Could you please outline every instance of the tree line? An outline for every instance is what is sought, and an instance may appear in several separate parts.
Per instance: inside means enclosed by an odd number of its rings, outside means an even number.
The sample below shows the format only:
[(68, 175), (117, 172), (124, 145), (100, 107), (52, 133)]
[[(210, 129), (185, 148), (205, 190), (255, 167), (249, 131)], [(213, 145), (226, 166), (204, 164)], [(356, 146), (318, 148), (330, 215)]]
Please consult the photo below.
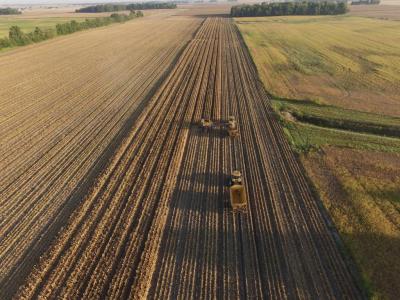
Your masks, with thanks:
[(66, 23), (60, 23), (55, 26), (55, 28), (43, 29), (36, 27), (33, 32), (24, 33), (19, 26), (12, 26), (9, 31), (9, 36), (5, 38), (0, 38), (0, 50), (4, 48), (27, 45), (50, 39), (58, 35), (64, 35), (83, 30), (109, 25), (113, 23), (121, 23), (139, 17), (143, 17), (143, 12), (139, 11), (132, 11), (128, 15), (115, 13), (108, 17), (88, 19), (82, 22), (78, 22), (74, 20)]
[(353, 1), (352, 0), (351, 5), (372, 5), (376, 4), (374, 5), (380, 4), (380, 0), (360, 0), (358, 1)]
[(78, 22), (74, 20), (67, 23), (57, 24), (56, 27), (56, 31), (57, 35), (62, 35), (69, 34), (74, 32), (108, 25), (114, 23), (120, 23), (128, 21), (133, 19), (137, 17), (142, 17), (143, 15), (142, 11), (137, 11), (131, 10), (130, 15), (113, 13), (108, 17), (95, 18), (91, 19), (87, 19), (82, 22)]
[(120, 4), (105, 4), (90, 6), (75, 10), (75, 12), (80, 13), (90, 13), (111, 12), (129, 10), (134, 10), (157, 9), (173, 9), (177, 8), (177, 4), (170, 2), (146, 2), (142, 3)]
[(260, 4), (249, 5), (245, 5), (233, 6), (231, 9), (231, 17), (236, 17), (268, 16), (299, 15), (334, 15), (343, 14), (348, 11), (347, 2), (337, 2), (331, 1), (317, 2), (300, 1), (302, 2), (294, 2), (268, 3), (264, 2)]
[(0, 8), (0, 15), (12, 15), (21, 14), (21, 10), (20, 12), (19, 10), (14, 8), (7, 7), (5, 8)]

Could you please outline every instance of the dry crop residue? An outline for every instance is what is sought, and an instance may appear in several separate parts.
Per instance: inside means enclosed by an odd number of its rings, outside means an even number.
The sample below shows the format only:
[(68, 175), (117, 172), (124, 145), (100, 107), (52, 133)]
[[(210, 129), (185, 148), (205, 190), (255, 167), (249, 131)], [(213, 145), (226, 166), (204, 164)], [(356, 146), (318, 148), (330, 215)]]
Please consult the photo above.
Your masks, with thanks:
[[(256, 71), (232, 21), (226, 18), (208, 18), (184, 51), (175, 67), (141, 114), (98, 181), (96, 187), (73, 214), (68, 225), (60, 233), (56, 241), (29, 277), (19, 296), (23, 298), (53, 298), (60, 296), (71, 299), (94, 299), (108, 297), (114, 299), (141, 298), (146, 297), (163, 299), (236, 298), (353, 298), (363, 297), (342, 256), (324, 217), (308, 186), (299, 163), (290, 149), (279, 124), (275, 119), (267, 97), (258, 80)], [(247, 214), (233, 214), (227, 204), (228, 196), (227, 179), (233, 168), (243, 171), (249, 202)], [(235, 115), (240, 125), (240, 136), (234, 140), (216, 128), (203, 133), (197, 125), (203, 116), (225, 121), (229, 115)]]
[[(0, 55), (0, 169), (0, 291), (4, 293), (14, 289), (18, 278), (31, 269), (32, 265), (62, 224), (62, 219), (69, 216), (75, 205), (85, 196), (79, 192), (84, 180), (94, 176), (93, 169), (100, 169), (116, 142), (116, 138), (128, 121), (134, 122), (147, 103), (149, 94), (193, 35), (201, 23), (200, 19), (180, 17), (164, 17), (137, 20), (123, 24), (79, 33), (66, 37), (61, 37), (51, 41)], [(85, 195), (88, 187), (83, 187)]]
[(379, 299), (396, 299), (400, 291), (400, 283), (396, 275), (400, 270), (400, 262), (397, 258), (400, 254), (400, 154), (330, 147), (325, 147), (322, 151), (303, 156), (303, 163), (310, 177), (320, 192), (324, 203), (331, 215), (347, 247), (352, 254), (369, 287), (373, 297)]

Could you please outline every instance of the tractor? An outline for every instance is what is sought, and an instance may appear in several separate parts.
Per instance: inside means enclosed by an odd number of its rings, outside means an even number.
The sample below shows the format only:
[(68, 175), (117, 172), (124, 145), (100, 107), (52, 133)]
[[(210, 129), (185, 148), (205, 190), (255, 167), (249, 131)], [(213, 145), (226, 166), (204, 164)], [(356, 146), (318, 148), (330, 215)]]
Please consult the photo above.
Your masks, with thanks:
[(211, 120), (207, 118), (202, 118), (200, 124), (204, 131), (208, 130), (212, 128), (213, 124), (212, 120)]
[(236, 120), (234, 116), (230, 116), (228, 120), (227, 128), (229, 136), (234, 137), (235, 137), (239, 134), (238, 125)]
[(233, 211), (245, 211), (247, 204), (247, 199), (245, 189), (243, 184), (241, 172), (236, 170), (231, 173), (232, 174), (230, 182), (230, 200)]

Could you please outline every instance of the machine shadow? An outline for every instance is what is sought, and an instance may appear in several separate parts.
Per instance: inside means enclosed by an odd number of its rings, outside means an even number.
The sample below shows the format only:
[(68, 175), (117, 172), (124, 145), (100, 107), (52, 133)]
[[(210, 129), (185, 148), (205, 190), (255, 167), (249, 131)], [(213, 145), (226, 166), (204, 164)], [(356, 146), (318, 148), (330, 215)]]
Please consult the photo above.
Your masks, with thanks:
[[(324, 250), (326, 235), (315, 232), (311, 232), (306, 235), (291, 230), (285, 233), (267, 232), (255, 226), (254, 231), (249, 229), (249, 216), (242, 217), (228, 212), (221, 208), (218, 211), (220, 218), (214, 218), (215, 222), (207, 222), (206, 214), (214, 211), (204, 210), (204, 214), (196, 218), (184, 217), (185, 222), (177, 224), (168, 219), (161, 242), (156, 269), (163, 270), (165, 261), (170, 262), (169, 269), (173, 270), (168, 284), (173, 287), (172, 291), (173, 299), (179, 298), (183, 290), (187, 289), (184, 283), (186, 276), (191, 276), (191, 290), (198, 294), (203, 287), (204, 276), (215, 276), (215, 281), (208, 288), (207, 293), (217, 293), (221, 299), (227, 288), (224, 281), (227, 272), (231, 272), (229, 276), (235, 276), (234, 284), (229, 287), (234, 289), (239, 299), (243, 292), (251, 296), (254, 291), (246, 289), (254, 285), (255, 290), (259, 284), (264, 299), (273, 298), (277, 296), (269, 287), (284, 287), (286, 295), (292, 295), (293, 299), (306, 295), (310, 299), (316, 299), (322, 285), (330, 284), (336, 299), (343, 299), (348, 298), (343, 289), (344, 284), (342, 274), (332, 268), (331, 258)], [(349, 253), (342, 253), (345, 258), (349, 275), (346, 280), (354, 281), (354, 287), (359, 295), (354, 299), (367, 299), (367, 294), (359, 269), (354, 263)], [(400, 289), (400, 283), (393, 274), (395, 268), (388, 263), (388, 268), (384, 270), (377, 270), (373, 280), (383, 286), (392, 287), (394, 291)], [(317, 246), (313, 251), (306, 252), (299, 248), (290, 247), (286, 245), (286, 240), (292, 240), (294, 244), (307, 240), (313, 240)], [(399, 255), (400, 239), (387, 236), (379, 236), (380, 241), (389, 247), (393, 253)], [(311, 276), (316, 270), (315, 261), (320, 261), (327, 277), (317, 278), (317, 282), (310, 280)], [(157, 290), (159, 282), (165, 279), (161, 273), (156, 272), (152, 279), (152, 291)], [(378, 238), (375, 234), (352, 235), (352, 239), (374, 240)], [(263, 255), (266, 249), (277, 249), (278, 251), (267, 256)], [(241, 270), (248, 270), (248, 273), (241, 273)], [(192, 210), (181, 206), (180, 209)], [(255, 245), (249, 241), (258, 241)], [(221, 213), (228, 214), (222, 218)], [(253, 276), (260, 273), (260, 277)], [(379, 256), (379, 251), (374, 253)]]
[[(171, 210), (195, 211), (207, 213), (212, 212), (222, 214), (225, 209), (229, 209), (229, 189), (230, 175), (223, 172), (196, 172), (189, 175), (181, 174), (178, 175), (177, 187), (174, 191), (169, 203)], [(191, 182), (192, 189), (188, 190), (183, 187), (185, 182)]]
[(229, 134), (226, 128), (220, 124), (212, 127), (213, 128), (202, 128), (200, 122), (189, 122), (185, 121), (181, 123), (183, 125), (181, 125), (183, 129), (189, 129), (190, 131), (190, 135), (194, 136), (203, 137), (217, 138), (221, 139), (225, 138), (229, 138)]

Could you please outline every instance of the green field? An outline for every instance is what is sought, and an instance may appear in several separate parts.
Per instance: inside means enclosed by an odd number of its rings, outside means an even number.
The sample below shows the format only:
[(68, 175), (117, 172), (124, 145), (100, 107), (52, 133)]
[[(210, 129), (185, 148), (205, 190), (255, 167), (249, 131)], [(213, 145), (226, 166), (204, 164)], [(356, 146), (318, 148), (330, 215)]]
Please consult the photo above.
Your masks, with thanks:
[(282, 121), (286, 133), (294, 148), (300, 152), (304, 152), (324, 146), (337, 146), (349, 148), (388, 152), (400, 152), (400, 118), (340, 108), (335, 106), (319, 104), (311, 101), (306, 101), (283, 99), (273, 99), (272, 104)]
[(328, 128), (302, 123), (290, 123), (285, 125), (284, 129), (295, 149), (296, 149), (300, 152), (306, 152), (312, 150), (316, 150), (324, 146), (335, 146), (347, 148), (359, 149), (386, 152), (395, 152), (400, 153), (400, 138), (382, 137), (376, 135), (366, 134), (349, 131)]
[(249, 48), (258, 69), (260, 76), (269, 92), (279, 97), (314, 100), (347, 108), (397, 116), (400, 116), (400, 22), (348, 16), (292, 16), (282, 17), (236, 18), (236, 22)]
[(318, 125), (318, 120), (328, 120), (333, 124), (328, 127), (338, 127), (342, 125), (345, 130), (347, 128), (343, 125), (350, 124), (347, 129), (356, 131), (373, 132), (373, 129), (380, 127), (389, 131), (391, 129), (400, 132), (400, 117), (394, 117), (371, 113), (362, 112), (355, 110), (345, 109), (338, 107), (316, 103), (311, 101), (307, 101), (284, 99), (277, 100), (272, 100), (273, 105), (280, 111), (285, 110), (290, 112), (298, 118), (312, 121)]
[(33, 19), (25, 18), (20, 18), (9, 16), (5, 17), (5, 16), (0, 17), (0, 38), (4, 37), (8, 37), (9, 29), (12, 26), (19, 26), (25, 33), (33, 31), (35, 27), (39, 27), (43, 29), (50, 28), (55, 28), (55, 25), (59, 23), (65, 23), (74, 20), (86, 19), (87, 17), (83, 18), (75, 15), (70, 17), (54, 17), (32, 18)]

